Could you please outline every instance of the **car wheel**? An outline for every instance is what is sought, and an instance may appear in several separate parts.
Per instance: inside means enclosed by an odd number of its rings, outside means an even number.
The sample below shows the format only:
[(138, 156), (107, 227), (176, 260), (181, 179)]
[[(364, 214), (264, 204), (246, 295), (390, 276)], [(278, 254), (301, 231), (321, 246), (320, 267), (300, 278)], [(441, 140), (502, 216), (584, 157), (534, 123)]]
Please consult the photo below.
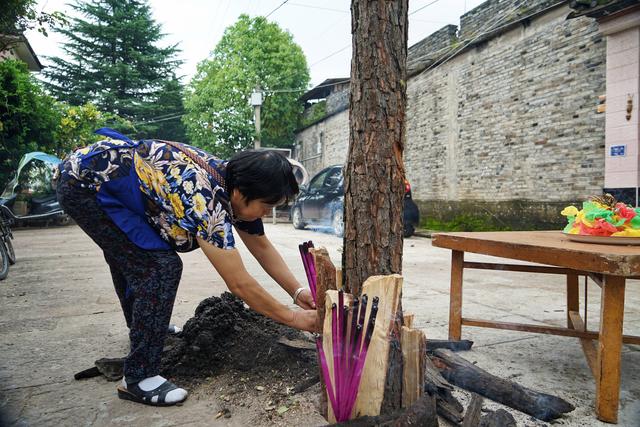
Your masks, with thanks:
[(305, 223), (304, 223), (300, 207), (296, 207), (293, 211), (292, 218), (292, 222), (295, 229), (304, 229), (305, 227)]
[(342, 210), (339, 209), (334, 212), (332, 219), (332, 227), (335, 235), (339, 237), (343, 237), (344, 233), (344, 225), (343, 214)]
[(415, 229), (414, 225), (409, 223), (404, 225), (403, 236), (406, 238), (410, 237), (415, 233)]

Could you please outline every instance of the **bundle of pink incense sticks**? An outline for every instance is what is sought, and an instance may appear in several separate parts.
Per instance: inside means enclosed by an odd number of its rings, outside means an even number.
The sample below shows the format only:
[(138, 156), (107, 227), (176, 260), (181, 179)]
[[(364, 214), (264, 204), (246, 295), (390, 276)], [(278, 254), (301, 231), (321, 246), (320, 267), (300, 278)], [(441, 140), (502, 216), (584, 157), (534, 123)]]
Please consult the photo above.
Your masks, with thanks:
[(316, 303), (316, 273), (314, 260), (313, 256), (310, 252), (309, 249), (314, 247), (312, 240), (304, 243), (299, 245), (299, 249), (302, 259), (305, 271), (314, 303)]
[[(316, 344), (320, 358), (321, 370), (335, 418), (339, 422), (349, 420), (356, 400), (362, 374), (364, 369), (367, 353), (374, 329), (378, 308), (379, 297), (374, 297), (366, 329), (364, 325), (368, 302), (368, 297), (365, 293), (360, 301), (355, 297), (351, 308), (344, 304), (344, 293), (341, 289), (338, 293), (338, 304), (333, 304), (331, 308), (332, 345), (333, 377), (332, 381), (321, 336), (316, 339)], [(300, 252), (311, 292), (315, 304), (317, 288), (315, 262), (309, 249), (314, 247), (313, 242), (309, 241), (299, 245)]]
[(333, 383), (330, 375), (321, 337), (315, 339), (320, 358), (321, 368), (330, 401), (335, 417), (338, 422), (349, 420), (356, 400), (361, 378), (364, 368), (367, 353), (375, 325), (378, 308), (378, 297), (374, 297), (366, 330), (364, 328), (368, 299), (366, 294), (362, 296), (361, 303), (355, 297), (351, 310), (344, 302), (344, 291), (338, 291), (338, 304), (333, 304), (331, 321), (332, 327), (333, 373)]

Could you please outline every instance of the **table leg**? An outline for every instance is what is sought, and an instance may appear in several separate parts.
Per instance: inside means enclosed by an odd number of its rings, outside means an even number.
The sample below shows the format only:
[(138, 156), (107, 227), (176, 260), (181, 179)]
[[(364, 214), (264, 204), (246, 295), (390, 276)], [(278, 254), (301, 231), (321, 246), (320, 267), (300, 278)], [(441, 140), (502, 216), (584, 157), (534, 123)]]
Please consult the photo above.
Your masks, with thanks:
[(452, 253), (451, 274), (450, 295), (449, 329), (449, 340), (461, 340), (462, 313), (462, 287), (463, 279), (464, 257), (464, 252), (453, 250)]
[(573, 328), (572, 322), (570, 316), (571, 311), (579, 312), (579, 276), (576, 274), (566, 274), (567, 298), (567, 327)]
[(599, 420), (616, 424), (618, 411), (621, 368), (621, 358), (625, 284), (625, 277), (606, 275), (602, 288), (602, 297), (599, 342), (597, 359), (598, 373), (596, 380), (596, 414)]

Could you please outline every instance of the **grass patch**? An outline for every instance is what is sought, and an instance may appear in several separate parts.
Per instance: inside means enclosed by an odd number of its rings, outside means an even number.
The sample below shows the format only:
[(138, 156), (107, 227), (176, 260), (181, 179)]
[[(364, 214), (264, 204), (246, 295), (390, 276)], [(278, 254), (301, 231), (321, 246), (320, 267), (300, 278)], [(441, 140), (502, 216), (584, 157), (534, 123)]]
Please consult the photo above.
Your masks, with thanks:
[(421, 227), (429, 230), (438, 231), (512, 231), (511, 227), (504, 225), (497, 225), (493, 218), (487, 217), (467, 215), (459, 215), (450, 220), (446, 221), (430, 218), (426, 219), (421, 222)]

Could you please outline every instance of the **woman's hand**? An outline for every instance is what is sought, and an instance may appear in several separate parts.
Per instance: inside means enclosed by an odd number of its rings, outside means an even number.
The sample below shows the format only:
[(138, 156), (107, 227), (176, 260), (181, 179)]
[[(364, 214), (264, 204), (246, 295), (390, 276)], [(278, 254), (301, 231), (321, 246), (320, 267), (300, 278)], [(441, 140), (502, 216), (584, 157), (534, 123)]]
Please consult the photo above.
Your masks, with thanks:
[(287, 325), (294, 328), (314, 333), (319, 331), (316, 330), (317, 316), (317, 310), (297, 310), (292, 312), (293, 316), (291, 322)]
[(309, 289), (304, 289), (306, 290), (301, 291), (296, 300), (296, 304), (300, 307), (306, 310), (315, 310), (316, 308), (312, 295)]

